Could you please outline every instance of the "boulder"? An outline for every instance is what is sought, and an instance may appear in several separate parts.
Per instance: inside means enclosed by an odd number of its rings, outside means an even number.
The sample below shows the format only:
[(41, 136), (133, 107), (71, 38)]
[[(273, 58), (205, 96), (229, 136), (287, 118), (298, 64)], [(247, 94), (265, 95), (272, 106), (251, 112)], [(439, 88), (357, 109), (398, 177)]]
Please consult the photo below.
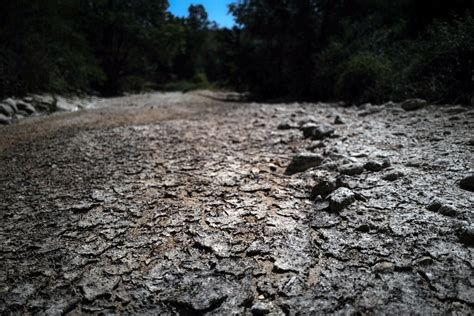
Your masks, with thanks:
[(13, 98), (10, 98), (3, 100), (2, 103), (9, 105), (16, 113), (18, 110), (15, 100), (11, 99)]
[(414, 111), (422, 108), (428, 105), (428, 102), (425, 100), (416, 98), (414, 99), (409, 99), (405, 101), (401, 104), (401, 108), (405, 110), (406, 111)]
[(30, 104), (23, 101), (18, 101), (16, 104), (19, 110), (19, 111), (23, 111), (29, 114), (32, 114), (36, 112), (35, 108)]
[(31, 102), (38, 111), (43, 112), (53, 112), (57, 110), (57, 100), (55, 97), (48, 95), (35, 95), (31, 97), (32, 101), (33, 102)]
[(7, 125), (11, 123), (11, 121), (9, 117), (5, 116), (5, 115), (0, 113), (0, 125)]
[(301, 153), (293, 158), (291, 162), (287, 168), (285, 174), (288, 175), (292, 175), (301, 172), (303, 172), (311, 168), (319, 166), (324, 161), (324, 157), (318, 154), (310, 153)]
[(16, 111), (8, 104), (4, 103), (0, 103), (0, 114), (2, 114), (9, 117), (12, 117)]

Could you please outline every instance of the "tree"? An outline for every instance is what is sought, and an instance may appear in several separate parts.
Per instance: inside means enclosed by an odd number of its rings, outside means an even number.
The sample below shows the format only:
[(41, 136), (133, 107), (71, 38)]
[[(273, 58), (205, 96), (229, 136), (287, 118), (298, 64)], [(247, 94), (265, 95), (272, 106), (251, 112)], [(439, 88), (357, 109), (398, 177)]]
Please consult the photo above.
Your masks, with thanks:
[(82, 0), (82, 15), (84, 19), (83, 28), (105, 73), (107, 80), (105, 86), (101, 87), (106, 93), (115, 94), (120, 90), (120, 81), (125, 78), (142, 74), (147, 67), (150, 56), (156, 50), (155, 46), (160, 45), (159, 40), (166, 22), (168, 4), (168, 0), (98, 0), (94, 1)]

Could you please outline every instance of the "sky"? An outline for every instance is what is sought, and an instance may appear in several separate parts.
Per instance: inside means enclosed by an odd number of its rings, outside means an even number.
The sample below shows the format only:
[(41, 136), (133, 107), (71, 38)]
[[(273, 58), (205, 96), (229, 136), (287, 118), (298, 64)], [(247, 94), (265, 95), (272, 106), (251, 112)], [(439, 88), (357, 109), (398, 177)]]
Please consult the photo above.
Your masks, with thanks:
[(232, 27), (234, 24), (234, 20), (232, 16), (228, 14), (228, 10), (227, 5), (233, 2), (233, 0), (169, 0), (170, 6), (170, 10), (174, 15), (182, 17), (188, 15), (188, 7), (192, 4), (201, 4), (205, 7), (209, 17), (209, 20), (217, 22), (221, 27)]

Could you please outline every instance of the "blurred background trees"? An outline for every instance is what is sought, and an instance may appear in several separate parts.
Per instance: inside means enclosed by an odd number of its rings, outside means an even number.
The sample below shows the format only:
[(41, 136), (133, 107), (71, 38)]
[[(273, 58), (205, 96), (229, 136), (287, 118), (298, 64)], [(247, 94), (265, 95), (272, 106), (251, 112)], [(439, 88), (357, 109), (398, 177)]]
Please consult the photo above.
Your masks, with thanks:
[(474, 89), (474, 35), (473, 0), (245, 0), (235, 1), (229, 8), (237, 22), (233, 29), (220, 28), (210, 20), (203, 5), (190, 5), (188, 17), (174, 17), (168, 10), (168, 0), (17, 0), (0, 2), (0, 97), (34, 92), (51, 92), (58, 93), (97, 92), (107, 95), (146, 89), (175, 89), (188, 90), (212, 85), (251, 92), (255, 96), (266, 98), (288, 97), (317, 100), (343, 100), (354, 103), (399, 100), (410, 97), (421, 97), (436, 102), (470, 103)]

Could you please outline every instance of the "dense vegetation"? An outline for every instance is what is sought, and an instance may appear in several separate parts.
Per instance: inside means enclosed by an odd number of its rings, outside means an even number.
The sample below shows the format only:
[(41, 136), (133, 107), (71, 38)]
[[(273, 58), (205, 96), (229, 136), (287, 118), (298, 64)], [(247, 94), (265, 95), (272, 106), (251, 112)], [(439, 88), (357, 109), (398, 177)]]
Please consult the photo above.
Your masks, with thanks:
[(0, 97), (46, 91), (61, 93), (97, 91), (108, 95), (145, 89), (179, 89), (186, 90), (213, 84), (251, 92), (256, 96), (271, 98), (286, 96), (319, 100), (342, 99), (353, 102), (379, 102), (417, 96), (437, 102), (453, 102), (470, 103), (474, 89), (474, 24), (472, 0), (240, 0), (229, 7), (238, 24), (232, 29), (221, 29), (209, 21), (204, 6), (190, 6), (188, 18), (178, 18), (168, 12), (168, 0), (17, 0), (0, 2), (0, 88)]

